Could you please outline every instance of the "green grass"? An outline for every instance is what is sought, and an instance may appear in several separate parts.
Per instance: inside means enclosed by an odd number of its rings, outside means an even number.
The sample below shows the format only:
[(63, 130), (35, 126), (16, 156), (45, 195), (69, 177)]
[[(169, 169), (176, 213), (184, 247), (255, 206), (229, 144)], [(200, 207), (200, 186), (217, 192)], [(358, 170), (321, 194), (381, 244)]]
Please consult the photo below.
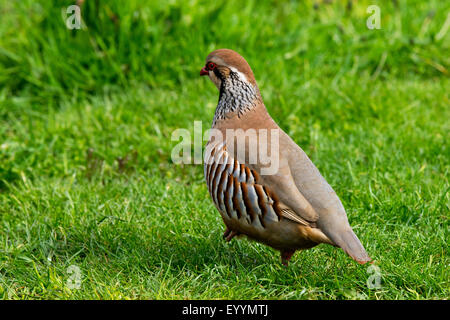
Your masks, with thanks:
[[(0, 1), (0, 297), (7, 299), (443, 299), (450, 298), (449, 255), (449, 208), (450, 30), (444, 34), (443, 26), (450, 13), (449, 1), (354, 1), (350, 9), (345, 1), (308, 1), (279, 5), (254, 1), (160, 1), (85, 1), (81, 14), (88, 29), (66, 30), (60, 11), (72, 1)], [(203, 122), (203, 130), (210, 127), (218, 94), (212, 83), (198, 74), (208, 52), (226, 46), (243, 54), (253, 69), (269, 112), (306, 152), (339, 195), (355, 231), (381, 271), (381, 288), (369, 289), (366, 283), (371, 274), (336, 248), (324, 245), (296, 254), (288, 268), (282, 267), (278, 252), (254, 242), (239, 239), (226, 244), (221, 237), (225, 227), (208, 194), (201, 165), (176, 165), (171, 162), (172, 132), (179, 127), (192, 130), (195, 119)], [(381, 7), (381, 30), (366, 29), (366, 7), (374, 2)], [(70, 265), (79, 266), (82, 277), (81, 289), (68, 289)]]

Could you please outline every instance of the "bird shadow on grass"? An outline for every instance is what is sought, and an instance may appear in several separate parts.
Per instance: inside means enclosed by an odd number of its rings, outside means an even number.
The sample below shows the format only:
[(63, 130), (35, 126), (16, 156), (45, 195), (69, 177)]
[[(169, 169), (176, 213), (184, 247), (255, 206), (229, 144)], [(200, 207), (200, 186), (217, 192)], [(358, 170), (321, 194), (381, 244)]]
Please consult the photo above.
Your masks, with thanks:
[(311, 254), (303, 258), (304, 252), (298, 252), (289, 267), (281, 265), (278, 251), (263, 246), (244, 239), (234, 239), (228, 244), (222, 239), (220, 231), (202, 236), (194, 236), (186, 234), (174, 237), (170, 232), (152, 229), (148, 231), (127, 227), (116, 234), (96, 232), (67, 234), (66, 247), (60, 249), (61, 254), (72, 257), (72, 261), (94, 268), (98, 267), (99, 271), (109, 268), (113, 270), (121, 270), (122, 274), (135, 272), (152, 275), (163, 273), (176, 278), (184, 274), (195, 275), (204, 275), (213, 274), (220, 279), (240, 278), (248, 282), (254, 281), (260, 285), (297, 285), (308, 283), (307, 276), (314, 276), (314, 285), (320, 287), (326, 286), (335, 276), (332, 266), (335, 265), (335, 257), (327, 257), (323, 252), (319, 252), (327, 267), (313, 263), (314, 258)]

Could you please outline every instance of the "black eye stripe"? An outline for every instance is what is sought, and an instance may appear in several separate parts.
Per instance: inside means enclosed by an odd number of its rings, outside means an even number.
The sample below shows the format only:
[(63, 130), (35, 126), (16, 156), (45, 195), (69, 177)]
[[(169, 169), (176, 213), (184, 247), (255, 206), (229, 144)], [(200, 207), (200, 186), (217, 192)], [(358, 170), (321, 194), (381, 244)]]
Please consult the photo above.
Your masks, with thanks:
[(212, 70), (216, 76), (217, 77), (223, 81), (224, 79), (224, 75), (222, 75), (222, 73), (216, 68), (215, 68)]

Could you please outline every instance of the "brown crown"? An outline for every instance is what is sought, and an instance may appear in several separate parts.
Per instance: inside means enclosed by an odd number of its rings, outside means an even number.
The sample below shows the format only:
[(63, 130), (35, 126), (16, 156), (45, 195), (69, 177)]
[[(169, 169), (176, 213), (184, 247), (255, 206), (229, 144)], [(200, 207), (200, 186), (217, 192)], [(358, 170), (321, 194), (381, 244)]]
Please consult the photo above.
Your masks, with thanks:
[(206, 62), (212, 61), (220, 64), (222, 62), (231, 67), (235, 68), (246, 76), (249, 81), (254, 85), (256, 85), (255, 78), (251, 69), (249, 65), (245, 59), (241, 55), (234, 51), (230, 49), (219, 49), (210, 53), (207, 58)]

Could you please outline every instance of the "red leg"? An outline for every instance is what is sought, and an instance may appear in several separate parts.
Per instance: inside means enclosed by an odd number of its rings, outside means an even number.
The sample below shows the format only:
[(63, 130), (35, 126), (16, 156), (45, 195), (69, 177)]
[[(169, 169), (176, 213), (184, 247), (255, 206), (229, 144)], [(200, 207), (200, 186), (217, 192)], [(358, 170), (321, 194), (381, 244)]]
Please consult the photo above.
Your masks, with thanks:
[(231, 230), (231, 231), (225, 238), (225, 239), (227, 242), (231, 241), (231, 240), (234, 236), (239, 235), (239, 233), (233, 230)]
[(231, 231), (227, 226), (226, 229), (223, 235), (223, 238), (229, 237), (228, 236), (231, 232)]
[(290, 260), (292, 256), (295, 252), (295, 250), (283, 250), (285, 251), (281, 251), (281, 254), (282, 264), (286, 266), (287, 267)]

